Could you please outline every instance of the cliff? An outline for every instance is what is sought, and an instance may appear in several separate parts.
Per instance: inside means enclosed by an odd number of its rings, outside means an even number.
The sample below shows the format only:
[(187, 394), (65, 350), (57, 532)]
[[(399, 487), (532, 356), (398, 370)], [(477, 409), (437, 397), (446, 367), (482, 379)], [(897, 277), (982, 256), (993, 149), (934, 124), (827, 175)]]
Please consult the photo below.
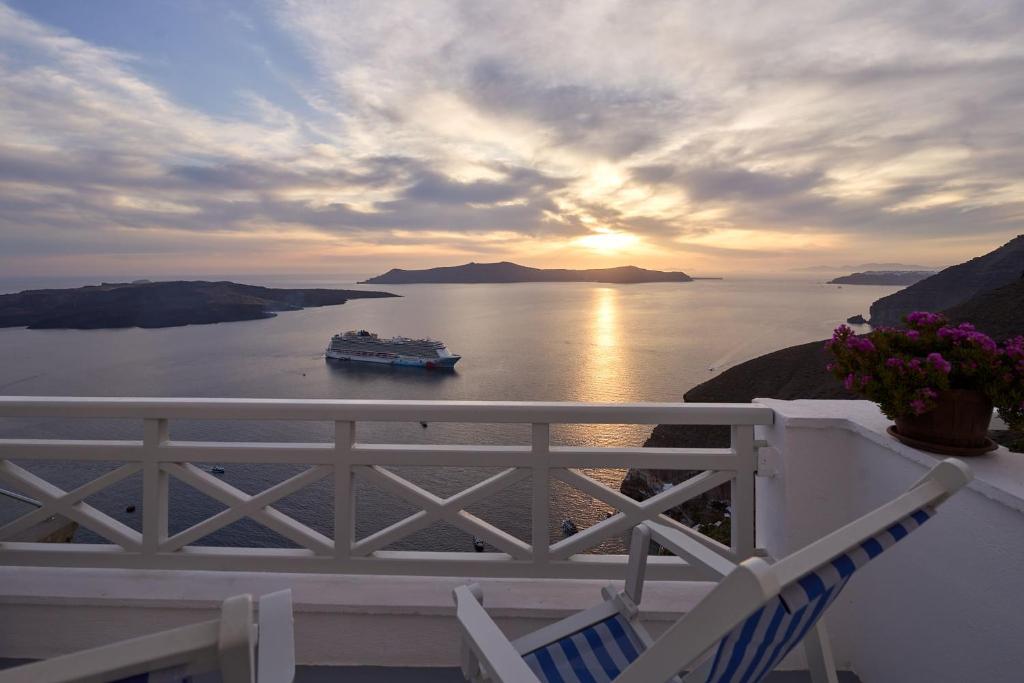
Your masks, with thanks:
[[(850, 399), (854, 397), (824, 369), (828, 361), (823, 341), (817, 341), (776, 351), (740, 364), (693, 388), (684, 395), (685, 402), (725, 402), (748, 403), (758, 397), (790, 400), (799, 398)], [(655, 426), (644, 447), (677, 447), (724, 448), (729, 446), (730, 430), (724, 426), (673, 425), (664, 424)], [(724, 534), (725, 516), (718, 513), (729, 501), (729, 486), (724, 485), (669, 511), (669, 516), (689, 525), (704, 524), (706, 534), (711, 528)], [(684, 470), (643, 470), (634, 468), (629, 470), (620, 487), (621, 493), (642, 501), (658, 493), (665, 484), (679, 483), (700, 472)], [(726, 543), (727, 538), (717, 538)]]
[(693, 279), (683, 272), (668, 272), (642, 269), (634, 266), (598, 269), (571, 270), (567, 269), (536, 269), (509, 262), (494, 263), (471, 263), (458, 266), (415, 270), (393, 269), (384, 274), (366, 280), (363, 284), (382, 284), (499, 283), (542, 282), (596, 282), (618, 284), (629, 284), (653, 282), (689, 282)]
[(160, 282), (137, 281), (133, 283), (109, 283), (72, 289), (31, 290), (0, 296), (0, 327), (26, 326), (32, 329), (89, 329), (134, 327), (156, 328), (258, 319), (272, 317), (279, 311), (343, 304), (348, 299), (390, 297), (397, 296), (386, 292), (319, 289), (276, 289), (228, 282), (184, 281)]
[[(693, 388), (684, 395), (685, 402), (730, 402), (747, 403), (758, 397), (788, 400), (803, 399), (858, 399), (824, 369), (830, 358), (822, 340), (787, 348), (767, 354), (738, 365)], [(1024, 278), (1009, 285), (978, 294), (969, 300), (946, 311), (946, 315), (954, 322), (972, 322), (981, 330), (999, 340), (1024, 334)], [(700, 447), (723, 448), (729, 445), (729, 427), (694, 426), (661, 424), (655, 427), (643, 446), (650, 447)], [(644, 500), (660, 492), (663, 485), (680, 482), (698, 473), (691, 471), (651, 470), (630, 469), (619, 488), (623, 493), (638, 500)], [(726, 485), (670, 512), (671, 516), (686, 523), (705, 518), (727, 501), (729, 493)], [(991, 434), (994, 439), (1016, 451), (1024, 450), (1024, 434), (1000, 431)]]
[(1000, 340), (1024, 334), (1024, 278), (1013, 283), (993, 290), (983, 292), (945, 312), (953, 322), (970, 322), (994, 338)]
[(1020, 235), (998, 249), (964, 263), (944, 269), (938, 273), (900, 291), (876, 301), (870, 308), (870, 321), (873, 326), (898, 325), (904, 315), (915, 310), (938, 311), (949, 309), (965, 302), (980, 293), (1010, 284), (1021, 278), (1024, 273), (1024, 235)]

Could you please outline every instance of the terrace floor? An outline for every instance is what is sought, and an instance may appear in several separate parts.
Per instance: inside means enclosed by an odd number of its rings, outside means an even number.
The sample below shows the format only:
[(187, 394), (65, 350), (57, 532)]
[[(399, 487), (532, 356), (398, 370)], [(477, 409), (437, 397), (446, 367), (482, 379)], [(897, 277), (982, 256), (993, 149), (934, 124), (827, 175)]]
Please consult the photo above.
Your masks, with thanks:
[[(465, 680), (457, 668), (362, 667), (304, 666), (298, 666), (294, 683), (464, 683)], [(805, 672), (773, 672), (766, 680), (770, 683), (802, 683), (810, 681), (809, 675)], [(839, 672), (838, 679), (840, 683), (860, 683), (860, 679), (851, 672)], [(23, 660), (0, 659), (0, 669), (11, 667), (29, 661)], [(193, 677), (194, 683), (207, 683), (207, 677)], [(214, 675), (210, 675), (209, 682), (220, 680)]]
[[(295, 679), (296, 683), (464, 683), (464, 679), (457, 668), (396, 668), (374, 667), (334, 667), (300, 666)], [(811, 680), (807, 672), (776, 672), (769, 675), (766, 680), (770, 683), (805, 683)], [(839, 672), (839, 683), (859, 683), (859, 678), (851, 672)]]

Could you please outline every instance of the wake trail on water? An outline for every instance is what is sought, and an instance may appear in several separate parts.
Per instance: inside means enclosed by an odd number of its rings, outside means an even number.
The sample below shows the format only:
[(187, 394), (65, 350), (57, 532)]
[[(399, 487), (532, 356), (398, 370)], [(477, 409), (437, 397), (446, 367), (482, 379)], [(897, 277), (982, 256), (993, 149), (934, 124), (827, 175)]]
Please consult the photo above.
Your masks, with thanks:
[(45, 373), (40, 373), (33, 375), (14, 380), (5, 384), (0, 385), (0, 390), (1, 390), (41, 377), (45, 376)]

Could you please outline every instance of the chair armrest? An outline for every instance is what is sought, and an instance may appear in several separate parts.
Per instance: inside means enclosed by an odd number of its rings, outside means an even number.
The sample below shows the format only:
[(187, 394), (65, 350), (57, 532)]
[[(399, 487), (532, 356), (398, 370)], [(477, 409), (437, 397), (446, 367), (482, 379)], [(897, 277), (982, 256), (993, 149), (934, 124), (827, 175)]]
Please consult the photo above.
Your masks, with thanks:
[(733, 571), (737, 565), (686, 534), (678, 530), (658, 522), (646, 521), (641, 524), (649, 530), (651, 539), (674, 554), (689, 562), (696, 564), (712, 572), (717, 578), (721, 578)]
[(251, 683), (255, 680), (254, 653), (255, 645), (252, 598), (251, 594), (243, 594), (227, 598), (222, 604), (218, 638), (218, 650), (221, 676), (225, 683)]
[(264, 595), (259, 599), (257, 661), (257, 683), (292, 683), (295, 675), (294, 624), (291, 590), (284, 590)]
[(456, 608), (456, 615), (467, 644), (484, 665), (489, 673), (500, 683), (540, 683), (529, 667), (483, 608), (474, 593), (474, 588), (478, 593), (479, 585), (457, 587), (453, 592)]
[(628, 565), (624, 592), (634, 605), (639, 605), (642, 599), (642, 594), (648, 560), (651, 532), (647, 526), (640, 524), (634, 528), (631, 535)]

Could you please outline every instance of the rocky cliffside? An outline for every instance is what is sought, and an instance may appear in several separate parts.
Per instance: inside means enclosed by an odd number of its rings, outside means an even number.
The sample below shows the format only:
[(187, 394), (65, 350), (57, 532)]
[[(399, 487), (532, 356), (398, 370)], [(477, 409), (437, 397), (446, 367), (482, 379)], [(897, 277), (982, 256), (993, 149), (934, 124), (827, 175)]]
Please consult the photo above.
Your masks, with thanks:
[[(788, 400), (803, 399), (858, 399), (824, 369), (829, 360), (823, 340), (779, 350), (740, 364), (688, 391), (684, 396), (685, 402), (726, 402), (747, 403), (758, 397)], [(1024, 334), (1024, 278), (1004, 287), (984, 292), (944, 312), (955, 322), (969, 321), (998, 340)], [(700, 447), (723, 448), (729, 446), (729, 428), (719, 427), (662, 424), (655, 427), (644, 445), (648, 447)], [(726, 485), (669, 512), (670, 516), (691, 526), (702, 524), (704, 529), (727, 530), (726, 518), (721, 511), (728, 505), (729, 491)], [(662, 491), (665, 486), (681, 482), (699, 472), (691, 471), (630, 469), (619, 490), (638, 500), (644, 500)], [(1024, 449), (1024, 434), (1003, 431), (991, 433), (994, 439), (1016, 451)]]
[(994, 338), (1000, 340), (1024, 334), (1024, 278), (1009, 285), (981, 293), (965, 302), (945, 311), (953, 322), (970, 322)]
[(1024, 273), (1024, 235), (1020, 235), (998, 249), (964, 263), (947, 268), (928, 278), (875, 302), (870, 308), (870, 321), (873, 326), (900, 324), (902, 316), (915, 310), (936, 311), (946, 310), (965, 302), (980, 293), (1010, 284), (1021, 278)]
[[(703, 402), (748, 403), (757, 397), (787, 399), (806, 398), (833, 399), (855, 398), (824, 369), (827, 361), (823, 340), (776, 351), (738, 365), (688, 391), (684, 396), (685, 402)], [(727, 542), (728, 520), (723, 513), (729, 502), (729, 486), (724, 485), (669, 511), (669, 516), (691, 526), (702, 525), (702, 531)], [(661, 424), (656, 427), (644, 445), (648, 447), (700, 447), (723, 448), (729, 446), (729, 427)], [(662, 491), (665, 486), (685, 481), (699, 472), (684, 470), (652, 470), (630, 469), (620, 487), (621, 492), (637, 500), (645, 500)]]

